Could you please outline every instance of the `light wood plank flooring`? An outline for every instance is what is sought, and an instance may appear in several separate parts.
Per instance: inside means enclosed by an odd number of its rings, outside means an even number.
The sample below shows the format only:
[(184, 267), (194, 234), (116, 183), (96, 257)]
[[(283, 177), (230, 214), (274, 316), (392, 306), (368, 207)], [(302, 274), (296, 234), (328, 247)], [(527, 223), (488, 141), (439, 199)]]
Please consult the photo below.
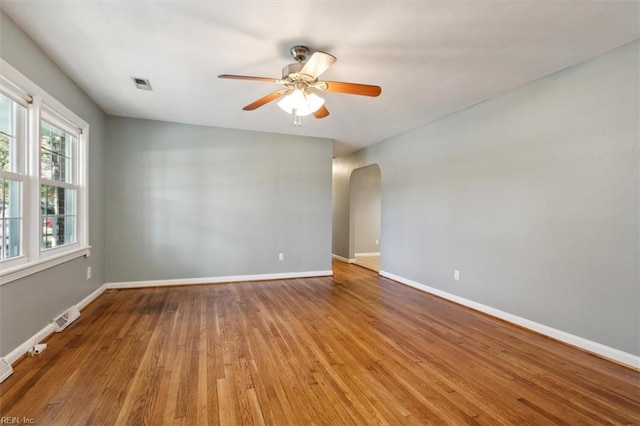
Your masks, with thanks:
[(50, 337), (48, 350), (34, 358), (27, 357), (15, 365), (15, 373), (0, 386), (0, 415), (32, 418), (38, 425), (151, 425), (244, 424), (248, 425), (449, 424), (523, 425), (640, 424), (640, 374), (543, 337), (390, 281), (360, 267), (336, 262), (335, 277), (247, 283), (126, 290), (104, 294), (83, 311), (81, 318), (62, 333)]

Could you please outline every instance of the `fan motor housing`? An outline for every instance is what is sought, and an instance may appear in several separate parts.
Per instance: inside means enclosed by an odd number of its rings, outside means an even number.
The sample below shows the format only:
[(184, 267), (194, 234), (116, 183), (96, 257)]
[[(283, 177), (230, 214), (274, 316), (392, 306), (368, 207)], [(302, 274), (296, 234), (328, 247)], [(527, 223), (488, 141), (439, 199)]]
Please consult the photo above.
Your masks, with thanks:
[(291, 75), (292, 74), (298, 74), (301, 70), (303, 68), (304, 64), (300, 63), (292, 63), (290, 64), (285, 66), (282, 70), (282, 78), (285, 79)]
[(312, 83), (315, 79), (311, 76), (304, 74), (300, 73), (305, 64), (301, 63), (293, 63), (286, 66), (282, 68), (282, 79), (292, 82), (301, 81), (308, 83)]

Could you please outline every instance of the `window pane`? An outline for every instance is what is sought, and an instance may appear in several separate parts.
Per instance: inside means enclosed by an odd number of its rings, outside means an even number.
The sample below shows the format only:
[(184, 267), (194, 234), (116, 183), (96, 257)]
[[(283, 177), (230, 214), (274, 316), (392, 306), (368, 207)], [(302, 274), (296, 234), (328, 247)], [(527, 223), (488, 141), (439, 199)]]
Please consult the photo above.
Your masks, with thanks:
[(41, 178), (52, 180), (53, 176), (52, 167), (51, 152), (41, 148), (40, 153), (40, 160)]
[(24, 119), (26, 110), (23, 106), (16, 103), (4, 95), (0, 94), (0, 170), (5, 171), (18, 172), (22, 172), (22, 168), (19, 163), (19, 146), (17, 145), (19, 140), (24, 144)]
[(6, 259), (19, 256), (21, 252), (21, 238), (22, 219), (4, 219), (0, 220), (0, 241), (2, 242), (1, 255), (0, 259)]
[(0, 132), (10, 135), (14, 135), (13, 116), (13, 106), (14, 102), (10, 99), (4, 95), (0, 94)]
[(0, 170), (7, 171), (11, 171), (10, 167), (11, 159), (11, 150), (13, 143), (12, 138), (9, 138), (5, 133), (0, 133)]
[(57, 247), (62, 245), (76, 242), (76, 190), (63, 188), (49, 185), (41, 185), (41, 219), (42, 237), (41, 248), (50, 248)]
[(4, 259), (20, 255), (22, 247), (22, 238), (21, 195), (21, 182), (13, 180), (1, 179), (0, 182), (0, 259)]
[(40, 162), (41, 178), (69, 183), (73, 183), (72, 168), (72, 160), (73, 146), (76, 142), (76, 138), (66, 133), (62, 130), (44, 121), (41, 124)]

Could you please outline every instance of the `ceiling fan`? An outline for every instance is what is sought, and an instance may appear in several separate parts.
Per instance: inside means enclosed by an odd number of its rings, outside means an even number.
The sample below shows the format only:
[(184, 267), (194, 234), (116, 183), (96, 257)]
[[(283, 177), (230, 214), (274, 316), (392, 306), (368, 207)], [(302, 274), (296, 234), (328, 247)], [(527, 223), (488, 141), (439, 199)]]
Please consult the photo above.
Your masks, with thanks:
[(314, 91), (323, 91), (375, 97), (380, 95), (381, 87), (372, 85), (331, 81), (319, 81), (318, 77), (336, 62), (336, 58), (328, 53), (318, 51), (309, 56), (309, 47), (299, 45), (291, 48), (290, 52), (296, 62), (283, 67), (281, 79), (224, 74), (217, 76), (220, 78), (258, 81), (281, 84), (286, 87), (269, 94), (245, 106), (242, 110), (249, 111), (254, 110), (272, 101), (282, 98), (278, 103), (279, 107), (294, 117), (294, 124), (300, 125), (300, 117), (313, 114), (315, 118), (321, 119), (328, 116), (329, 112), (324, 103), (324, 99), (317, 95)]

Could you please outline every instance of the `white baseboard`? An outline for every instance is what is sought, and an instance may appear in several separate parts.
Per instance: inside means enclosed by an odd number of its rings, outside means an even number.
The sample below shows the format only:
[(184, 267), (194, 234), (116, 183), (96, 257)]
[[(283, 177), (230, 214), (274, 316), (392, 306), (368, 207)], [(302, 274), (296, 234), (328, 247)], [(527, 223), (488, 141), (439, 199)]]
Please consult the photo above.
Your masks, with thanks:
[(355, 263), (355, 259), (348, 259), (344, 257), (334, 254), (332, 254), (332, 258), (345, 263)]
[[(76, 306), (79, 310), (83, 309), (108, 289), (115, 288), (119, 289), (124, 288), (132, 288), (166, 286), (233, 282), (284, 279), (303, 278), (329, 276), (333, 276), (333, 271), (329, 270), (322, 271), (314, 271), (287, 273), (233, 276), (204, 278), (171, 280), (142, 281), (126, 282), (114, 282), (104, 284), (79, 302)], [(51, 322), (44, 327), (0, 360), (4, 360), (10, 366), (26, 354), (36, 344), (40, 343), (50, 335), (54, 333), (54, 327)]]
[[(3, 358), (10, 366), (22, 357), (27, 354), (30, 349), (35, 345), (41, 342), (55, 331), (52, 323), (49, 323), (39, 331), (8, 354)], [(104, 284), (97, 289), (77, 304), (76, 307), (80, 310), (84, 309), (89, 304), (102, 294), (106, 289)], [(72, 307), (67, 308), (71, 309)]]
[(380, 275), (398, 282), (451, 301), (536, 332), (592, 353), (602, 357), (628, 366), (640, 371), (640, 357), (575, 335), (502, 311), (455, 295), (393, 274), (385, 271), (379, 271)]
[(87, 306), (101, 295), (107, 289), (105, 285), (104, 284), (101, 286), (77, 304), (76, 307), (80, 310), (84, 309)]
[(366, 252), (362, 253), (355, 253), (354, 256), (379, 256), (382, 254), (379, 252)]
[(55, 331), (52, 323), (49, 323), (43, 328), (16, 348), (11, 352), (4, 357), (4, 359), (8, 364), (12, 365), (19, 359), (23, 356), (36, 344), (41, 342)]
[(232, 276), (210, 277), (187, 279), (163, 280), (138, 281), (122, 282), (112, 282), (104, 284), (106, 289), (141, 288), (146, 287), (174, 286), (208, 284), (227, 283), (249, 281), (257, 281), (316, 277), (332, 276), (334, 271), (328, 270), (322, 271), (314, 271), (283, 273), (246, 275)]

